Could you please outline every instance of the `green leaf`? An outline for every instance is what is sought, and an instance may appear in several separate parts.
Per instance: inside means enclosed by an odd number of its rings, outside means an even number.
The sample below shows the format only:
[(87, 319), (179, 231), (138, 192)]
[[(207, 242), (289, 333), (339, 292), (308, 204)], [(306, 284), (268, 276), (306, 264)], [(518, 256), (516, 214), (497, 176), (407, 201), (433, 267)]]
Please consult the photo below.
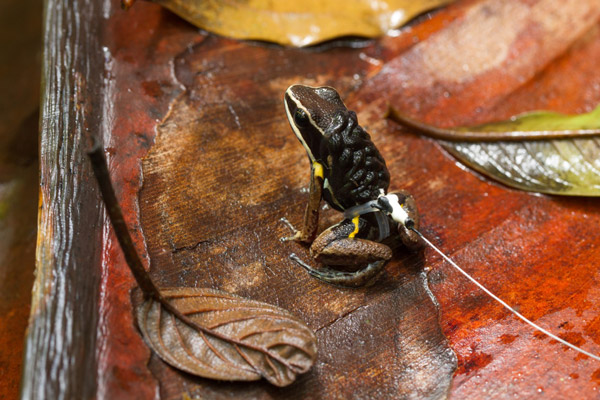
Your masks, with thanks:
[(588, 130), (587, 131), (596, 131), (596, 134), (600, 134), (600, 106), (588, 113), (571, 115), (548, 111), (535, 111), (522, 114), (505, 121), (480, 125), (474, 128), (458, 128), (464, 131), (471, 130), (475, 130), (483, 132), (513, 132), (517, 131), (530, 132), (538, 131), (553, 132), (558, 134), (562, 131), (574, 132), (575, 137), (582, 134), (574, 131)]
[(475, 141), (479, 142), (492, 141), (508, 141), (541, 140), (590, 137), (600, 136), (600, 105), (594, 110), (585, 114), (570, 115), (548, 111), (536, 111), (525, 113), (512, 117), (508, 120), (467, 127), (439, 128), (413, 119), (399, 112), (392, 107), (389, 113), (389, 117), (403, 125), (414, 129), (427, 136), (448, 141)]
[(460, 142), (444, 142), (444, 147), (457, 158), (474, 169), (507, 185), (518, 189), (552, 194), (578, 196), (600, 196), (600, 138), (585, 138), (585, 139), (509, 142), (484, 142), (480, 143)]
[(523, 190), (562, 195), (581, 196), (600, 196), (600, 106), (588, 114), (568, 115), (546, 111), (538, 111), (519, 115), (504, 121), (475, 126), (444, 129), (431, 126), (408, 118), (394, 110), (390, 112), (391, 118), (426, 135), (444, 140), (442, 145), (458, 159), (472, 168), (509, 186)]

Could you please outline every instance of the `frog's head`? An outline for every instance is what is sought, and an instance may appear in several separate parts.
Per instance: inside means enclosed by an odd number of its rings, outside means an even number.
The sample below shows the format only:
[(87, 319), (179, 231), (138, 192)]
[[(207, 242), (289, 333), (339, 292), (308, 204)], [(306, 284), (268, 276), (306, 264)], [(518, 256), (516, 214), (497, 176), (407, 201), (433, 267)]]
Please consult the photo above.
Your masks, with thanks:
[(292, 85), (285, 91), (285, 107), (289, 122), (294, 132), (306, 150), (312, 162), (320, 158), (320, 149), (323, 142), (329, 140), (332, 134), (347, 126), (349, 118), (356, 120), (355, 113), (347, 109), (336, 90), (330, 87), (313, 87), (301, 85)]

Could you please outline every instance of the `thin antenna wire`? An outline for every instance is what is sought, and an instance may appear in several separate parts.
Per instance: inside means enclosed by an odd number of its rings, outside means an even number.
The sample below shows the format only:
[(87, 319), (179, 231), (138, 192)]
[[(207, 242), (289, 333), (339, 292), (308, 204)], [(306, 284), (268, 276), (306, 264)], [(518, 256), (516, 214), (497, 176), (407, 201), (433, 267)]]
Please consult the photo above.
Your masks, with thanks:
[(410, 228), (414, 232), (449, 263), (467, 278), (492, 298), (498, 302), (523, 321), (541, 332), (564, 345), (569, 347), (598, 361), (600, 361), (600, 357), (576, 346), (555, 335), (531, 321), (508, 305), (508, 304), (486, 288), (466, 272), (434, 245), (418, 231), (414, 228)]

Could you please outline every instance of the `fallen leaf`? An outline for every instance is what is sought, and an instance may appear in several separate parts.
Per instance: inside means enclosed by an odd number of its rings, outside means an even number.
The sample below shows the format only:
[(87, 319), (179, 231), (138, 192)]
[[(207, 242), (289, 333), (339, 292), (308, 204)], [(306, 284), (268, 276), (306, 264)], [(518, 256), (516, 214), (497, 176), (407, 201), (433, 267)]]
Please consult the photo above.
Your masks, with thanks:
[[(229, 40), (214, 39), (195, 47), (178, 59), (175, 78), (185, 86), (185, 92), (170, 104), (168, 116), (156, 127), (154, 144), (142, 162), (143, 186), (139, 193), (140, 221), (145, 238), (153, 274), (164, 288), (182, 285), (218, 288), (264, 301), (277, 298), (277, 304), (310, 321), (319, 338), (319, 358), (312, 371), (285, 389), (274, 391), (268, 384), (237, 385), (235, 395), (219, 382), (194, 379), (186, 374), (174, 374), (164, 362), (153, 356), (149, 364), (154, 374), (169, 383), (160, 388), (164, 398), (176, 397), (187, 388), (194, 387), (193, 396), (199, 398), (215, 397), (292, 399), (297, 398), (394, 398), (440, 399), (449, 391), (456, 360), (439, 326), (437, 304), (428, 286), (425, 272), (420, 267), (424, 261), (418, 254), (400, 253), (374, 287), (350, 290), (320, 283), (288, 259), (294, 250), (307, 260), (309, 249), (299, 244), (283, 243), (278, 238), (290, 234), (279, 220), (283, 215), (300, 222), (307, 195), (300, 189), (306, 186), (309, 172), (306, 155), (289, 127), (282, 100), (285, 89), (309, 71), (346, 94), (355, 86), (352, 73), (372, 70), (370, 63), (356, 63), (362, 49), (344, 49), (339, 52), (283, 51), (277, 46), (251, 46), (241, 43), (232, 46)], [(323, 224), (339, 222), (340, 215), (331, 209), (323, 213)]]
[[(227, 2), (211, 0), (152, 0), (199, 27), (218, 34), (239, 39), (246, 39), (270, 41), (286, 45), (304, 46), (341, 36), (353, 36), (376, 37), (402, 25), (415, 16), (426, 11), (454, 1), (452, 0), (367, 0), (327, 1), (313, 0), (297, 2), (276, 2), (265, 0), (231, 0)], [(131, 6), (135, 0), (122, 0), (125, 9)]]
[(305, 324), (283, 309), (269, 304), (244, 298), (214, 289), (175, 288), (160, 291), (163, 298), (192, 322), (194, 326), (184, 322), (155, 300), (147, 299), (137, 310), (138, 324), (148, 345), (167, 363), (188, 373), (219, 380), (257, 380), (263, 377), (276, 386), (286, 386), (293, 382), (298, 374), (306, 372), (312, 365), (316, 357), (317, 348), (315, 335)]
[(524, 190), (553, 194), (577, 196), (600, 196), (600, 138), (586, 138), (584, 139), (537, 141), (468, 143), (464, 142), (445, 142), (444, 147), (452, 154), (470, 167), (495, 179), (509, 186)]
[(429, 136), (446, 140), (442, 145), (453, 155), (472, 168), (509, 186), (524, 190), (553, 194), (587, 196), (600, 196), (600, 105), (594, 111), (585, 114), (569, 115), (546, 111), (540, 111), (522, 114), (505, 121), (490, 123), (473, 127), (439, 128), (410, 119), (391, 109), (390, 116), (394, 120)]
[(88, 155), (112, 225), (129, 267), (145, 298), (144, 303), (136, 307), (138, 325), (149, 346), (167, 363), (186, 372), (208, 378), (223, 380), (256, 380), (263, 377), (276, 386), (286, 386), (293, 382), (298, 374), (308, 371), (316, 359), (316, 337), (310, 328), (283, 309), (266, 303), (255, 301), (213, 289), (184, 287), (161, 290), (154, 283), (144, 267), (134, 246), (112, 184), (104, 151), (98, 141), (93, 140), (94, 145)]
[(600, 105), (594, 110), (588, 113), (571, 115), (548, 111), (537, 111), (520, 114), (505, 121), (488, 123), (470, 127), (440, 128), (417, 121), (403, 115), (392, 107), (390, 111), (390, 118), (404, 125), (417, 130), (425, 135), (439, 139), (453, 141), (512, 141), (578, 138), (593, 136), (600, 136)]

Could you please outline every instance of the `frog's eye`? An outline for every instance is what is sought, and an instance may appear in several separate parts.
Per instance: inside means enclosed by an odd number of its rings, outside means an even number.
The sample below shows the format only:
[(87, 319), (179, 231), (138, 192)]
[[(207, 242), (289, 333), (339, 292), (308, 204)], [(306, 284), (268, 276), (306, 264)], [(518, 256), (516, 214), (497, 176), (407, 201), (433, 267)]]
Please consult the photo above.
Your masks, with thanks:
[(310, 123), (308, 115), (305, 111), (301, 109), (297, 109), (294, 114), (294, 121), (297, 126), (301, 127), (305, 127), (309, 125)]

